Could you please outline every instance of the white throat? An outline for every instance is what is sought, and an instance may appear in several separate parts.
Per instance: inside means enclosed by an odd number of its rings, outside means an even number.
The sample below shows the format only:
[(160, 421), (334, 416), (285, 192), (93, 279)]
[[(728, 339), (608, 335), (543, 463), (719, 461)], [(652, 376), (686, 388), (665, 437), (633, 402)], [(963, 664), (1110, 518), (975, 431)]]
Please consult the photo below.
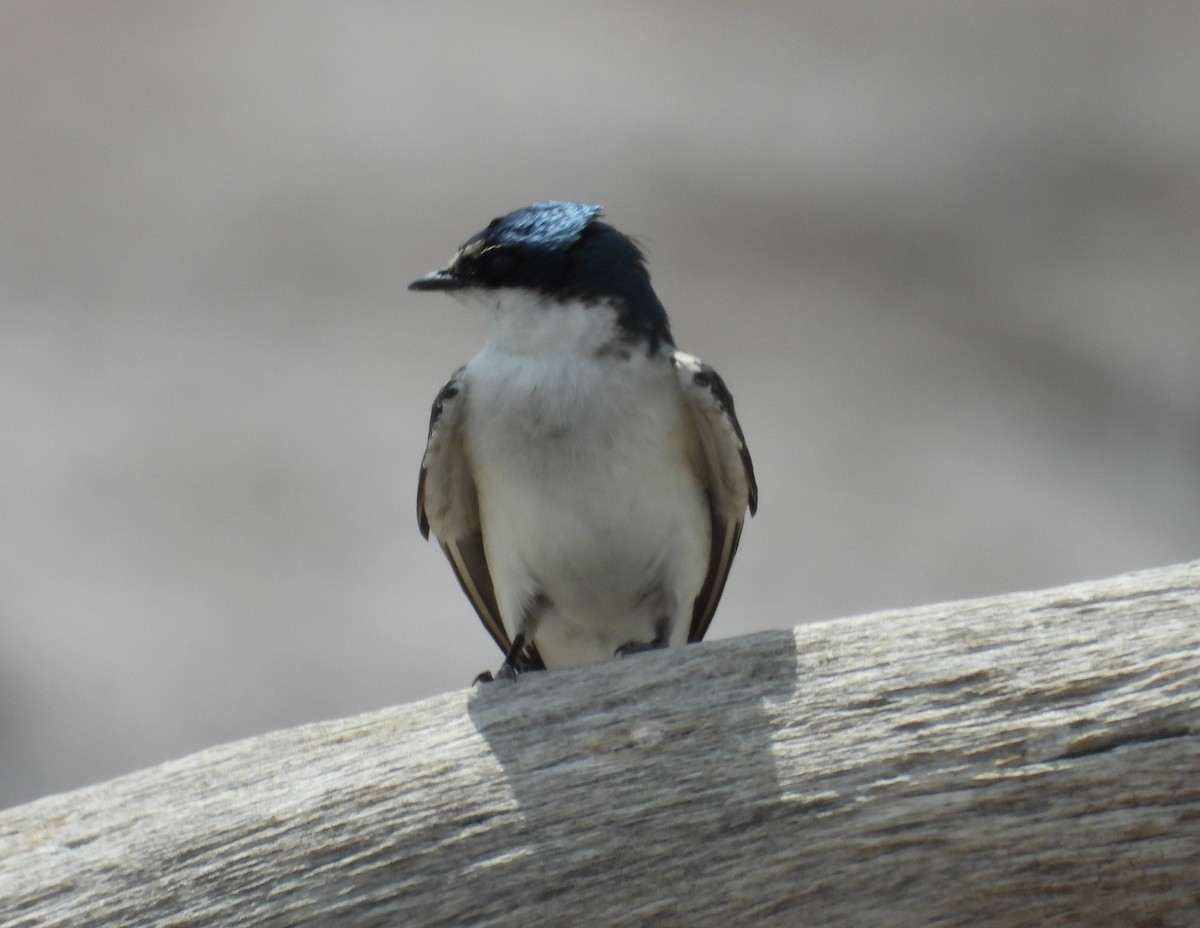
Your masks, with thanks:
[(578, 356), (593, 357), (616, 338), (618, 333), (616, 308), (609, 303), (557, 302), (528, 290), (462, 291), (462, 302), (483, 312), (486, 347), (494, 351), (543, 358)]

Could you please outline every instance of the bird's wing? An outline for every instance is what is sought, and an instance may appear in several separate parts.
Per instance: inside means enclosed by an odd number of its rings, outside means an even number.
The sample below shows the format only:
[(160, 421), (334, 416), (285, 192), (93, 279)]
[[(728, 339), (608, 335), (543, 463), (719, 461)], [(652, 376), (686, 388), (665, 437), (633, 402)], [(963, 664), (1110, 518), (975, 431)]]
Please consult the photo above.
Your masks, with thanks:
[[(427, 445), (418, 480), (417, 503), (418, 524), (422, 535), (428, 539), (430, 531), (436, 536), (460, 584), (485, 627), (502, 651), (507, 654), (512, 642), (502, 622), (485, 553), (479, 514), (478, 496), (465, 448), (464, 433), (466, 385), (461, 367), (437, 395), (432, 408)], [(535, 649), (526, 648), (521, 669), (541, 668), (542, 662)]]
[(746, 510), (752, 515), (756, 512), (758, 492), (752, 463), (740, 425), (735, 415), (733, 399), (724, 382), (713, 368), (695, 357), (680, 351), (674, 351), (672, 359), (699, 435), (706, 466), (705, 484), (710, 506), (712, 534), (708, 569), (704, 583), (695, 601), (688, 640), (694, 642), (703, 639), (721, 597), (738, 544)]

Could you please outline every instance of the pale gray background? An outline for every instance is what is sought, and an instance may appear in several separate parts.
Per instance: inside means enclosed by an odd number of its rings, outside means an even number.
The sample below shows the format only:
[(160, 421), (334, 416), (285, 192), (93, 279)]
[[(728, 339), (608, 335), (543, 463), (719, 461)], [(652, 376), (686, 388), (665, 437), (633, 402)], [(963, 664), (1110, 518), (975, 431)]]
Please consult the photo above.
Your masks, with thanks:
[(496, 214), (550, 196), (604, 202), (613, 223), (640, 236), (681, 345), (715, 363), (734, 389), (763, 491), (712, 633), (724, 636), (868, 610), (1049, 585), (1197, 557), (1200, 541), (1200, 8), (1193, 2), (849, 2), (577, 4), (338, 2), (28, 2), (0, 5), (0, 806), (83, 784), (229, 739), (457, 689), (499, 660), (435, 547), (419, 539), (413, 497), (430, 401), (449, 373), (479, 347), (475, 320), (449, 299), (403, 289)]

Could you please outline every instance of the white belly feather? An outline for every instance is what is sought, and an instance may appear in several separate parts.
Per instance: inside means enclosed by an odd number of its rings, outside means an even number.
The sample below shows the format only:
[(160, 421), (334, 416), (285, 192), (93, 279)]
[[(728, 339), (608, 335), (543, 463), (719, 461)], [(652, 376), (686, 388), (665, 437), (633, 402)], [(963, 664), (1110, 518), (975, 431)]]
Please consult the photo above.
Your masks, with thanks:
[(707, 499), (698, 477), (700, 459), (695, 429), (670, 363), (634, 349), (628, 359), (594, 354), (515, 355), (491, 344), (466, 367), (468, 453), (478, 489), (485, 548), (504, 625), (513, 636), (535, 601), (543, 604), (531, 635), (548, 667), (612, 658), (615, 648), (630, 641), (650, 642), (665, 621), (671, 645), (686, 641), (694, 601), (707, 571), (711, 530)]

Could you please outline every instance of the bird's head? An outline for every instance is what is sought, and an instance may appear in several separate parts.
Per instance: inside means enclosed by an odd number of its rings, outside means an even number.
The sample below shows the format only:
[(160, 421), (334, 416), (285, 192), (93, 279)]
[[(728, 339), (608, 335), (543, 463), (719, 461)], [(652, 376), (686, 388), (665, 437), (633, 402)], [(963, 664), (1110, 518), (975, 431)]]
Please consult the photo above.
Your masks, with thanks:
[(410, 283), (409, 290), (449, 292), (469, 302), (482, 303), (488, 311), (491, 331), (505, 333), (505, 338), (536, 339), (540, 332), (560, 341), (566, 333), (577, 333), (579, 339), (594, 342), (606, 334), (656, 350), (660, 344), (672, 344), (667, 314), (653, 290), (642, 252), (630, 238), (599, 219), (602, 206), (555, 201), (532, 204), (497, 218), (463, 244), (448, 265)]

